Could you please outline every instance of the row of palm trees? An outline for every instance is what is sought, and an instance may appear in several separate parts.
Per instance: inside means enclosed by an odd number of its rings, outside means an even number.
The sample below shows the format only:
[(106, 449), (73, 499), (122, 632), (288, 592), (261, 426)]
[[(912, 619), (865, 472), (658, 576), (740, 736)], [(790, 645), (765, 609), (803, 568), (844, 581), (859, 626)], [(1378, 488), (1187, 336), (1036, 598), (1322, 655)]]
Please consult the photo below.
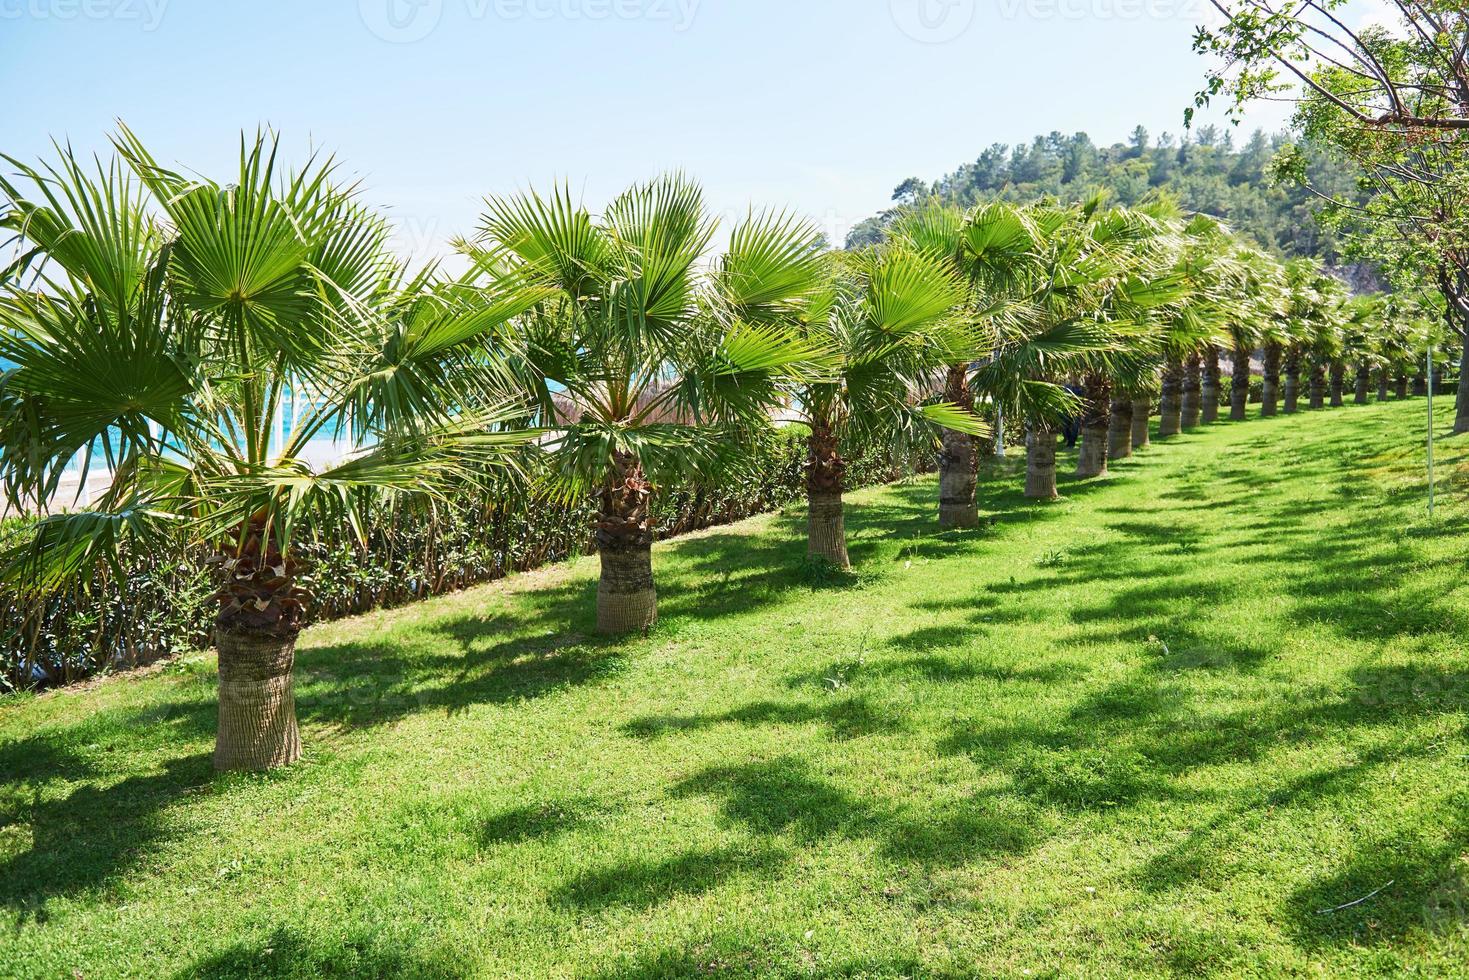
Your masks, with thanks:
[[(1280, 266), (1208, 218), (1185, 216), (1166, 198), (1129, 210), (1105, 204), (920, 208), (900, 218), (883, 246), (860, 253), (831, 253), (813, 226), (786, 213), (752, 213), (721, 238), (694, 182), (675, 174), (633, 187), (594, 215), (563, 189), (489, 200), (477, 234), (455, 243), (466, 272), (410, 271), (389, 249), (387, 225), (323, 157), (288, 171), (272, 135), (242, 140), (237, 172), (222, 182), (165, 167), (125, 127), (111, 160), (86, 162), (62, 146), (47, 165), (6, 159), (15, 176), (0, 178), (0, 226), (10, 230), (14, 256), (0, 280), (0, 446), (7, 503), (44, 512), (5, 548), (3, 571), (10, 586), (37, 592), (78, 583), (136, 547), (203, 546), (218, 555), (219, 769), (269, 769), (300, 757), (291, 672), (305, 603), (298, 544), (315, 533), (362, 532), (370, 508), (384, 498), (430, 506), (508, 479), (545, 498), (597, 498), (598, 629), (611, 634), (647, 630), (657, 617), (649, 505), (660, 484), (738, 478), (749, 445), (779, 417), (807, 425), (808, 553), (845, 569), (844, 471), (854, 447), (939, 448), (942, 528), (977, 524), (976, 472), (998, 413), (1025, 420), (1029, 433), (1028, 495), (1055, 498), (1057, 430), (1073, 414), (1082, 418), (1081, 476), (1095, 476), (1145, 438), (1159, 378), (1163, 436), (1218, 414), (1221, 352), (1234, 351), (1236, 379), (1257, 346), (1286, 366), (1288, 411), (1292, 363), (1333, 384), (1352, 365), (1393, 372), (1407, 312), (1348, 301), (1314, 267)], [(106, 489), (82, 509), (45, 512), (77, 461), (106, 474)], [(324, 464), (311, 449), (325, 439), (340, 449)]]

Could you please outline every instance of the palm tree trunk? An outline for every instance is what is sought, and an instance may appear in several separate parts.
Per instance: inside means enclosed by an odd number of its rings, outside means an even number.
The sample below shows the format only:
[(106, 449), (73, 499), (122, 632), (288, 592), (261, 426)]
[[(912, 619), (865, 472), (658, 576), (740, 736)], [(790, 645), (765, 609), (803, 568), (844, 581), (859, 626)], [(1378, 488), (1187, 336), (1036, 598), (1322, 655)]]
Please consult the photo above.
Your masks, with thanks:
[(1032, 424), (1027, 436), (1027, 467), (1025, 496), (1030, 499), (1053, 500), (1058, 499), (1056, 476), (1057, 433), (1042, 424)]
[(633, 454), (620, 453), (615, 456), (601, 499), (596, 536), (601, 563), (601, 575), (597, 599), (597, 629), (599, 633), (613, 635), (646, 631), (657, 621), (657, 604), (651, 560), (653, 537), (650, 509), (652, 487), (645, 477), (640, 461)]
[(1248, 416), (1249, 387), (1251, 375), (1251, 351), (1237, 347), (1233, 352), (1230, 398), (1231, 411), (1230, 415), (1231, 421), (1241, 422), (1246, 420)]
[(1262, 417), (1273, 417), (1277, 415), (1279, 398), (1283, 351), (1278, 343), (1268, 343), (1264, 345), (1263, 360), (1262, 407)]
[(1423, 369), (1419, 369), (1413, 377), (1412, 384), (1412, 392), (1413, 396), (1418, 397), (1425, 396), (1427, 392), (1427, 380)]
[(1344, 397), (1346, 367), (1344, 362), (1334, 360), (1330, 365), (1330, 407), (1344, 407)]
[(1170, 357), (1165, 362), (1162, 375), (1162, 393), (1160, 403), (1160, 417), (1159, 438), (1164, 439), (1177, 435), (1181, 431), (1182, 409), (1183, 366), (1178, 359)]
[(295, 710), (293, 673), (295, 646), (300, 627), (303, 594), (294, 586), (298, 563), (289, 552), (283, 553), (267, 529), (264, 515), (252, 518), (239, 544), (221, 559), (221, 586), (216, 596), (221, 605), (215, 621), (215, 642), (219, 652), (218, 726), (214, 756), (215, 769), (261, 771), (295, 763), (302, 755)]
[(1220, 353), (1218, 347), (1210, 346), (1204, 355), (1202, 381), (1202, 412), (1201, 416), (1203, 424), (1212, 424), (1218, 421), (1220, 405), (1221, 383)]
[(1293, 347), (1286, 355), (1285, 365), (1284, 410), (1285, 414), (1295, 414), (1298, 410), (1300, 391), (1300, 382), (1302, 367), (1302, 353)]
[[(978, 527), (977, 482), (979, 455), (978, 439), (973, 436), (945, 429), (942, 435), (942, 449), (940, 457), (940, 501), (939, 524), (941, 530)], [(968, 365), (950, 366), (945, 393), (945, 400), (970, 412), (973, 408), (973, 398), (968, 381)]]
[(1131, 416), (1132, 432), (1131, 444), (1134, 452), (1150, 445), (1150, 421), (1152, 410), (1152, 403), (1149, 397), (1133, 399)]
[(1112, 382), (1108, 375), (1094, 371), (1085, 378), (1085, 402), (1082, 421), (1082, 438), (1078, 456), (1077, 477), (1085, 479), (1106, 475), (1107, 471)]
[(1324, 408), (1326, 393), (1326, 364), (1319, 358), (1314, 358), (1312, 362), (1309, 393), (1309, 409), (1318, 410)]
[(1371, 378), (1371, 370), (1369, 365), (1365, 362), (1359, 362), (1357, 369), (1354, 398), (1355, 404), (1362, 405), (1369, 404), (1370, 400)]
[(1186, 429), (1197, 428), (1200, 422), (1202, 407), (1202, 355), (1196, 353), (1190, 355), (1185, 362), (1181, 396), (1181, 428)]
[(1400, 400), (1405, 399), (1409, 396), (1409, 380), (1406, 372), (1399, 372), (1395, 380), (1395, 397)]
[(851, 568), (845, 538), (843, 494), (846, 464), (840, 454), (835, 434), (829, 422), (817, 419), (813, 424), (808, 443), (807, 479), (808, 501), (808, 557), (822, 559), (843, 570)]
[(1108, 458), (1115, 460), (1129, 458), (1133, 453), (1133, 401), (1124, 394), (1117, 394), (1113, 399), (1111, 406), (1111, 415), (1108, 432)]
[(280, 636), (260, 631), (231, 630), (221, 626), (215, 629), (215, 641), (219, 654), (218, 728), (214, 756), (215, 769), (222, 771), (237, 770), (262, 771), (295, 763), (301, 756), (301, 745), (295, 710), (293, 675), (296, 635)]
[(1453, 433), (1458, 434), (1469, 432), (1469, 337), (1467, 335), (1461, 357), (1461, 365), (1457, 391), (1456, 408), (1456, 417)]
[(1377, 369), (1377, 402), (1383, 402), (1388, 401), (1390, 380), (1388, 369), (1385, 367)]

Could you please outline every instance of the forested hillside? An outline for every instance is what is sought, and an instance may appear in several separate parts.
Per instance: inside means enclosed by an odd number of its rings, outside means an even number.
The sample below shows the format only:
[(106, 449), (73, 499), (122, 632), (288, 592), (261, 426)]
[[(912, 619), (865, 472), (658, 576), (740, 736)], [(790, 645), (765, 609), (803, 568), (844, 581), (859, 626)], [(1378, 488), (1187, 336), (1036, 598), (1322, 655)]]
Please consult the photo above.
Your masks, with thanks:
[[(1284, 257), (1311, 256), (1333, 266), (1342, 260), (1336, 234), (1314, 220), (1315, 195), (1303, 187), (1271, 181), (1268, 164), (1288, 138), (1257, 131), (1239, 146), (1234, 131), (1206, 125), (1182, 139), (1166, 133), (1155, 139), (1140, 125), (1126, 142), (1100, 147), (1084, 132), (1068, 136), (1058, 132), (1036, 137), (1029, 145), (993, 144), (972, 161), (932, 182), (912, 176), (897, 186), (892, 209), (861, 222), (847, 239), (848, 248), (877, 242), (886, 223), (904, 206), (933, 196), (966, 206), (994, 198), (1026, 203), (1047, 195), (1066, 201), (1082, 200), (1102, 188), (1110, 192), (1116, 202), (1130, 206), (1158, 188), (1175, 194), (1186, 209), (1215, 215)], [(1351, 168), (1317, 153), (1310, 157), (1312, 185), (1347, 198), (1355, 195), (1356, 179)]]

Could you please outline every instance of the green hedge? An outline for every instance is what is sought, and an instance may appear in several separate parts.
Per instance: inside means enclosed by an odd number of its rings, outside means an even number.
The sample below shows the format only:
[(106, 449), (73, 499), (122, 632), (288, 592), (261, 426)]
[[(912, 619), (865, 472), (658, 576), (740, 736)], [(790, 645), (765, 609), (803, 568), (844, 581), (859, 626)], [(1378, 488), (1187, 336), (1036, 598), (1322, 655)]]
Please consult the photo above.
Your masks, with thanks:
[[(508, 489), (431, 513), (382, 510), (367, 530), (367, 547), (347, 538), (318, 540), (303, 546), (310, 564), (302, 584), (314, 595), (308, 618), (321, 621), (404, 604), (480, 584), (592, 551), (593, 502), (552, 506)], [(88, 591), (54, 595), (39, 603), (0, 592), (1, 690), (72, 683), (109, 666), (131, 666), (207, 645), (214, 611), (213, 584), (203, 556), (181, 546), (164, 554), (130, 552), (123, 562), (125, 578), (105, 575)], [(660, 539), (778, 509), (804, 496), (805, 432), (793, 427), (770, 435), (752, 451), (743, 477), (720, 487), (666, 487), (655, 499), (653, 511)], [(849, 465), (848, 482), (854, 488), (892, 481), (931, 463), (859, 456)]]

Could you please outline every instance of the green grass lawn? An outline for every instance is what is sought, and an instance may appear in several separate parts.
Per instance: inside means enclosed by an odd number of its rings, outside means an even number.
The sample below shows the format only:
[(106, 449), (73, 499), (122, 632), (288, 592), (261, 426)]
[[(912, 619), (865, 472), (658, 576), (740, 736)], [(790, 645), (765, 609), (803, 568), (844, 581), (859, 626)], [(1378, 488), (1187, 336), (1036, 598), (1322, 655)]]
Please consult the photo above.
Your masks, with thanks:
[(591, 637), (596, 561), (588, 560), (400, 611), (312, 629), (302, 639), (298, 678), (306, 760), (272, 776), (213, 775), (213, 659), (196, 655), (154, 672), (0, 705), (0, 974), (29, 977), (524, 976), (1469, 976), (1469, 444), (1441, 443), (1441, 508), (1435, 525), (1424, 516), (1422, 400), (1216, 427), (1151, 449), (1048, 506), (1022, 500), (1019, 458), (987, 469), (980, 490), (992, 527), (937, 536), (933, 480), (853, 495), (848, 517), (856, 579), (820, 583), (803, 574), (802, 516), (796, 510), (659, 546), (655, 557), (664, 619), (652, 637), (614, 644)]

